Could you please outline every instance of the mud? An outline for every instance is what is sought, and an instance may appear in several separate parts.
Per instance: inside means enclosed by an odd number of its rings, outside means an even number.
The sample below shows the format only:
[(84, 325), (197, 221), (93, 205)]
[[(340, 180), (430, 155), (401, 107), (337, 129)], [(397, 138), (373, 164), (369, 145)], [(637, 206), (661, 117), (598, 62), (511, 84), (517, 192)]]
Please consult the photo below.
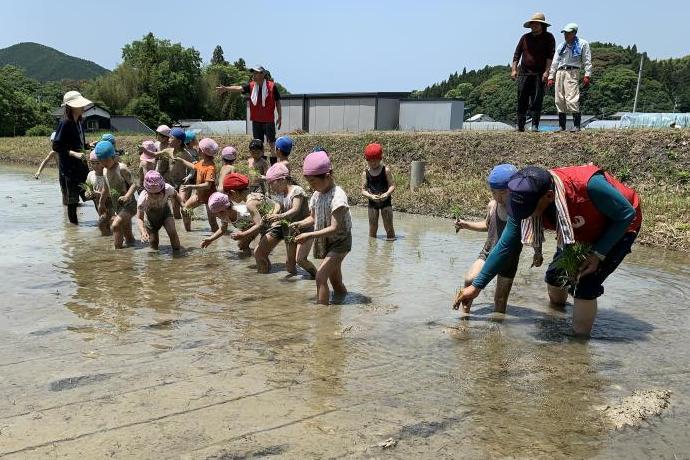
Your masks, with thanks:
[(639, 428), (645, 421), (653, 422), (652, 418), (661, 416), (670, 405), (671, 401), (671, 392), (667, 390), (640, 390), (633, 392), (633, 394), (624, 398), (617, 404), (614, 407), (608, 406), (603, 410), (612, 425), (617, 429), (622, 429), (627, 426), (635, 428)]
[[(26, 169), (4, 169), (0, 171), (0, 196), (12, 196), (0, 209), (0, 458), (356, 458), (684, 458), (690, 450), (690, 336), (690, 260), (687, 255), (638, 247), (606, 285), (592, 339), (586, 343), (569, 336), (571, 307), (559, 312), (546, 305), (542, 269), (529, 269), (529, 255), (521, 263), (506, 315), (492, 313), (492, 287), (478, 298), (470, 315), (463, 319), (449, 306), (464, 272), (483, 247), (483, 235), (455, 231), (450, 220), (396, 214), (396, 232), (402, 237), (394, 243), (367, 239), (366, 212), (354, 208), (353, 250), (342, 266), (349, 293), (337, 306), (317, 307), (313, 281), (281, 271), (285, 249), (277, 247), (272, 274), (258, 276), (252, 260), (238, 256), (235, 242), (226, 237), (207, 250), (195, 249), (208, 230), (203, 222), (194, 222), (194, 232), (180, 234), (188, 251), (175, 258), (164, 235), (159, 253), (143, 247), (112, 251), (110, 238), (99, 238), (93, 206), (80, 206), (81, 227), (67, 225), (54, 176), (35, 182)], [(658, 406), (620, 404), (638, 389), (656, 389), (672, 391), (670, 405), (656, 416)], [(634, 429), (616, 429), (608, 414), (615, 408), (631, 406), (648, 417)]]

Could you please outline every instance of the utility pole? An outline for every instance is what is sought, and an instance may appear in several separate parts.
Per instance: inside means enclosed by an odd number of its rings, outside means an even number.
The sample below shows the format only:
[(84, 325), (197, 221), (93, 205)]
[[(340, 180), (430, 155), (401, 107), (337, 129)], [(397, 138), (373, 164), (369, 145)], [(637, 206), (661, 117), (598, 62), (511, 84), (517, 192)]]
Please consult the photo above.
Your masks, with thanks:
[(643, 52), (640, 58), (640, 63), (639, 67), (637, 84), (634, 101), (633, 112), (634, 113), (636, 112), (637, 108), (638, 99), (641, 82), (642, 71), (643, 67), (643, 63), (645, 55)]

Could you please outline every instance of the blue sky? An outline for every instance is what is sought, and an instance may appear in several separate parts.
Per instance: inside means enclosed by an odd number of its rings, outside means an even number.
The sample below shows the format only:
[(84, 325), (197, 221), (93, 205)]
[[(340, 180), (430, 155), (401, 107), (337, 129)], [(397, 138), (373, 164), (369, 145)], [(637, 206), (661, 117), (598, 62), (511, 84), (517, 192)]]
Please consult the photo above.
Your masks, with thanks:
[(180, 1), (112, 0), (108, 1), (22, 0), (3, 10), (3, 25), (0, 29), (0, 48), (24, 41), (38, 42), (113, 69), (121, 60), (121, 47), (151, 31), (156, 35), (199, 50), (206, 62), (217, 44), (222, 46), (229, 61), (242, 56), (249, 63), (263, 64), (292, 92), (403, 91), (418, 89), (445, 78), (455, 70), (479, 68), (487, 64), (508, 64), (520, 34), (525, 32), (521, 24), (536, 11), (544, 11), (555, 35), (565, 23), (572, 21), (579, 23), (581, 38), (629, 45), (634, 43), (653, 58), (679, 57), (690, 53), (690, 46), (684, 36), (690, 14), (690, 1), (671, 0), (661, 3), (612, 0), (581, 0), (550, 2), (497, 0), (473, 1), (418, 0), (284, 1), (243, 2), (215, 0)]

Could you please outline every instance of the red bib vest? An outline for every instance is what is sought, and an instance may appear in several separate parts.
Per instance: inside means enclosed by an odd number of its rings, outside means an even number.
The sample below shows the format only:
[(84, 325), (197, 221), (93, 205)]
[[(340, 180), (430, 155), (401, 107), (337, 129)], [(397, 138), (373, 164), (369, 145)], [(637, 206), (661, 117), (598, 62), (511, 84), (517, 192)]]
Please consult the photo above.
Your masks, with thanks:
[[(274, 97), (274, 82), (266, 80), (268, 96), (266, 97), (265, 106), (262, 106), (262, 96), (260, 93), (256, 105), (252, 104), (251, 99), (249, 99), (250, 111), (250, 120), (254, 122), (274, 122), (274, 116), (276, 105)], [(253, 80), (249, 84), (249, 93), (251, 94), (256, 84)]]
[[(589, 165), (560, 168), (550, 170), (560, 178), (564, 185), (567, 205), (573, 227), (575, 240), (579, 242), (585, 242), (594, 243), (600, 238), (607, 225), (607, 217), (600, 212), (593, 204), (588, 194), (587, 185), (593, 175), (602, 171), (599, 167)], [(608, 173), (604, 172), (605, 178), (615, 188), (628, 200), (636, 211), (636, 215), (628, 228), (628, 232), (639, 232), (642, 220), (641, 206), (639, 195), (633, 190), (620, 182)], [(551, 230), (555, 230), (555, 224), (544, 218), (544, 227)]]

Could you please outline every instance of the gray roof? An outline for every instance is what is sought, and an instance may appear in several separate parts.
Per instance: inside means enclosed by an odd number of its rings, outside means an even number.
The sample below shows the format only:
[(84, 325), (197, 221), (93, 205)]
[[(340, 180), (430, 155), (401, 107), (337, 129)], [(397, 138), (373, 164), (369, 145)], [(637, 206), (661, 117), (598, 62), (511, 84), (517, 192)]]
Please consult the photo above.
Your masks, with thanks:
[(321, 93), (297, 94), (281, 95), (281, 99), (321, 99), (326, 98), (330, 99), (351, 98), (391, 98), (400, 99), (407, 98), (412, 94), (409, 92), (354, 92), (350, 93)]
[(246, 134), (246, 120), (227, 120), (225, 121), (191, 121), (186, 123), (189, 129), (197, 131), (206, 136), (219, 135), (242, 134)]
[(594, 120), (585, 126), (586, 129), (618, 129), (622, 127), (620, 120)]
[(478, 122), (468, 122), (464, 123), (462, 129), (465, 130), (471, 130), (494, 131), (511, 131), (515, 128), (508, 124), (501, 122), (484, 122), (480, 121)]
[(112, 116), (110, 122), (111, 120), (111, 127), (113, 131), (121, 132), (144, 133), (148, 134), (155, 132), (136, 117), (132, 116)]
[[(110, 113), (106, 110), (96, 105), (93, 105), (87, 109), (84, 113), (84, 118), (87, 118), (91, 116), (99, 116), (105, 118), (111, 118)], [(63, 116), (64, 112), (64, 107), (59, 107), (51, 112), (52, 116), (58, 118)]]

